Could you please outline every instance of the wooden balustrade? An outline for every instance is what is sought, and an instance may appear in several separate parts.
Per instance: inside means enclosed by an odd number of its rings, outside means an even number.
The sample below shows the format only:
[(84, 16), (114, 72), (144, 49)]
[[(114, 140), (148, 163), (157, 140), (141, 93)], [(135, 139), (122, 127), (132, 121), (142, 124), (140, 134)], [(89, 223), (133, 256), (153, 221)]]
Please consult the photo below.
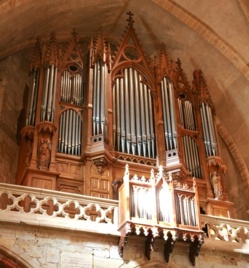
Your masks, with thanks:
[(186, 184), (183, 185), (178, 182), (172, 180), (171, 174), (165, 175), (161, 166), (157, 175), (155, 175), (152, 169), (151, 176), (147, 179), (144, 177), (139, 178), (137, 175), (130, 177), (128, 165), (126, 165), (125, 174), (123, 178), (123, 184), (119, 190), (119, 230), (121, 233), (120, 246), (120, 253), (122, 256), (122, 251), (128, 236), (131, 234), (143, 236), (147, 237), (145, 248), (145, 254), (150, 260), (150, 252), (152, 247), (152, 243), (156, 237), (164, 238), (166, 242), (164, 251), (166, 262), (169, 258), (169, 254), (172, 250), (174, 241), (181, 240), (190, 242), (190, 248), (194, 246), (196, 250), (190, 255), (194, 264), (194, 259), (198, 252), (203, 241), (203, 232), (200, 225), (199, 216), (199, 205), (197, 189), (195, 179), (193, 181), (193, 187), (190, 187)]
[[(229, 244), (233, 251), (238, 252), (249, 253), (249, 222), (227, 218), (205, 215), (199, 215), (197, 205), (195, 183), (193, 188), (176, 184), (168, 176), (168, 180), (162, 180), (160, 173), (154, 176), (152, 171), (151, 178), (147, 179), (143, 177), (139, 179), (137, 176), (130, 178), (128, 166), (124, 177), (124, 182), (120, 189), (120, 202), (113, 200), (55, 191), (43, 189), (10, 184), (0, 183), (0, 222), (6, 222), (19, 224), (24, 223), (31, 225), (36, 225), (69, 230), (75, 230), (115, 235), (121, 237), (119, 245), (121, 255), (122, 249), (129, 235), (138, 235), (146, 239), (145, 251), (147, 258), (150, 258), (150, 249), (156, 238), (165, 240), (164, 252), (165, 260), (169, 262), (169, 257), (177, 240), (190, 241), (190, 246), (189, 253), (191, 253), (192, 258), (191, 262), (193, 262), (200, 249), (200, 244), (204, 236), (207, 246), (210, 240), (211, 244), (221, 242)], [(138, 204), (135, 206), (131, 196), (136, 195), (131, 191), (135, 187), (145, 192), (144, 203), (149, 204), (149, 206)], [(177, 207), (181, 208), (179, 217)], [(188, 214), (187, 218), (183, 215)], [(184, 197), (186, 201), (184, 206)]]
[(3, 221), (18, 223), (38, 224), (57, 228), (62, 228), (85, 231), (90, 231), (100, 233), (106, 233), (115, 235), (119, 235), (117, 229), (118, 201), (114, 200), (93, 197), (50, 190), (0, 183), (0, 219)]

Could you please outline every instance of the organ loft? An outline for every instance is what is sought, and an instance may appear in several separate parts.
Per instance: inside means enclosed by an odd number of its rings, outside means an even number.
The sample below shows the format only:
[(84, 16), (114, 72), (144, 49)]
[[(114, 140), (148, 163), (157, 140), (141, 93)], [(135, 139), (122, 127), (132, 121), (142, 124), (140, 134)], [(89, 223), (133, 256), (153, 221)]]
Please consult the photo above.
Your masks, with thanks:
[(215, 121), (215, 110), (202, 70), (194, 70), (192, 84), (187, 80), (180, 60), (171, 60), (164, 44), (158, 46), (155, 59), (148, 59), (142, 49), (143, 39), (139, 40), (135, 31), (133, 16), (130, 12), (123, 37), (118, 46), (110, 43), (105, 38), (101, 28), (96, 38), (90, 40), (88, 45), (80, 40), (80, 34), (73, 30), (71, 39), (67, 44), (57, 42), (55, 33), (52, 33), (48, 42), (43, 42), (37, 37), (30, 67), (30, 75), (32, 79), (29, 89), (29, 96), (25, 108), (26, 118), (21, 129), (18, 170), (16, 178), (17, 184), (108, 199), (119, 199), (119, 207), (120, 255), (125, 244), (125, 238), (128, 233), (138, 233), (141, 227), (147, 235), (147, 257), (149, 258), (154, 226), (160, 226), (159, 236), (176, 237), (196, 237), (192, 241), (200, 246), (203, 241), (203, 233), (199, 220), (200, 213), (231, 218), (233, 204), (229, 202), (224, 184), (226, 167), (220, 156)]

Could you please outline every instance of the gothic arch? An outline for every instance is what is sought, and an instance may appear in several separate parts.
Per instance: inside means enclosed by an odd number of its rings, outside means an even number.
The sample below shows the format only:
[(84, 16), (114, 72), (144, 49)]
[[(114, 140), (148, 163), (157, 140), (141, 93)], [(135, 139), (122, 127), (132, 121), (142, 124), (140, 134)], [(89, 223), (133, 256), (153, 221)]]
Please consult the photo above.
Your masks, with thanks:
[(27, 262), (15, 253), (8, 249), (3, 246), (0, 245), (0, 267), (11, 268), (32, 268), (32, 266)]

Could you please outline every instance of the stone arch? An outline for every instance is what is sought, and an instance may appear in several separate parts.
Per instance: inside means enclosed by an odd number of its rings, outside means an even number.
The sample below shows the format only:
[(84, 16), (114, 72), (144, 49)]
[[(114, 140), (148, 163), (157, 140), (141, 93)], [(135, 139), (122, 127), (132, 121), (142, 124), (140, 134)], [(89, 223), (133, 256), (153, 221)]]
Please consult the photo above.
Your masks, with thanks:
[(165, 1), (166, 0), (153, 0), (153, 2), (168, 12), (180, 21), (186, 25), (198, 34), (217, 50), (230, 62), (234, 65), (241, 74), (243, 74), (246, 79), (249, 80), (249, 68), (245, 59), (213, 30), (211, 28), (198, 18), (173, 1), (169, 0)]
[(32, 266), (19, 256), (10, 250), (0, 245), (0, 267), (11, 268), (32, 268)]

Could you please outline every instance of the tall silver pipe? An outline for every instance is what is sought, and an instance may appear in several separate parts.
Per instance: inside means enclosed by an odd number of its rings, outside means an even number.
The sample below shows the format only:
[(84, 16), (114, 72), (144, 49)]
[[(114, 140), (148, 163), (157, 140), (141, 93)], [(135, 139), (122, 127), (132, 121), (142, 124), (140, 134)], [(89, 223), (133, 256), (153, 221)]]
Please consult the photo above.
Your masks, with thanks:
[(167, 119), (166, 117), (167, 133), (168, 145), (169, 145), (168, 149), (171, 150), (172, 148), (172, 141), (171, 139), (172, 133), (170, 121), (170, 117), (169, 102), (168, 91), (168, 87), (166, 77), (164, 80), (165, 102), (166, 108), (166, 113)]
[(66, 113), (65, 124), (65, 153), (69, 152), (68, 151), (68, 139), (69, 125), (68, 127), (69, 121), (69, 110), (66, 110), (65, 113)]
[(46, 108), (46, 120), (51, 121), (52, 111), (52, 104), (53, 92), (54, 80), (54, 76), (55, 66), (52, 64), (50, 68), (51, 68), (51, 70), (49, 80), (49, 81), (48, 98)]
[(51, 122), (55, 121), (54, 120), (55, 108), (55, 100), (57, 85), (57, 68), (55, 67), (54, 79), (53, 83), (54, 81), (53, 86), (53, 92), (51, 108), (52, 109)]
[(121, 115), (120, 110), (122, 106), (122, 104), (120, 104), (120, 98), (121, 100), (120, 93), (120, 85), (122, 85), (123, 81), (122, 83), (121, 79), (117, 79), (116, 87), (117, 85), (116, 92), (116, 99), (115, 103), (116, 107), (116, 123), (117, 139), (117, 148), (119, 152), (120, 150), (121, 134), (121, 124), (120, 126)]
[[(139, 90), (140, 96), (141, 114), (141, 120), (142, 132), (141, 130), (142, 144), (143, 151), (142, 155), (145, 156), (147, 155), (147, 148), (146, 143), (147, 139), (146, 130), (145, 113), (145, 101), (143, 88), (143, 84), (140, 82), (139, 83)], [(139, 82), (140, 80), (141, 81), (141, 77), (139, 74)]]
[(125, 91), (125, 120), (126, 138), (126, 151), (129, 155), (130, 153), (131, 138), (130, 121), (130, 99), (128, 77), (128, 69), (125, 69), (125, 78), (124, 83)]
[(101, 90), (101, 64), (99, 60), (97, 63), (97, 79), (96, 102), (96, 133), (97, 135), (100, 134), (101, 129), (100, 128), (101, 123), (100, 106)]
[(208, 139), (207, 138), (210, 154), (211, 155), (213, 155), (212, 146), (212, 135), (210, 131), (209, 121), (209, 117), (207, 112), (206, 105), (204, 102), (203, 105), (204, 112), (206, 127), (207, 131), (207, 135)]
[(213, 121), (211, 110), (209, 106), (207, 104), (206, 106), (207, 112), (209, 124), (210, 131), (211, 137), (211, 143), (213, 155), (216, 155), (216, 145), (215, 134), (214, 130)]
[(43, 89), (42, 105), (41, 108), (41, 121), (44, 121), (46, 116), (47, 100), (48, 89), (49, 77), (50, 71), (50, 67), (47, 67), (45, 73), (45, 81)]
[(150, 145), (151, 140), (150, 125), (149, 119), (148, 102), (148, 92), (147, 87), (144, 83), (143, 87), (144, 93), (145, 108), (145, 122), (146, 134), (147, 140), (146, 138), (147, 155), (145, 156), (150, 157), (151, 157), (151, 143)]
[(174, 93), (173, 89), (172, 84), (171, 82), (168, 83), (169, 87), (169, 92), (171, 108), (171, 115), (172, 131), (173, 148), (174, 149), (178, 148), (177, 147), (177, 134), (176, 127), (177, 123), (176, 121), (175, 104)]
[(210, 156), (210, 153), (208, 143), (207, 131), (206, 126), (206, 122), (203, 109), (203, 102), (201, 108), (200, 106), (200, 110), (202, 125), (203, 128), (204, 142), (206, 150), (206, 155), (209, 156)]
[(81, 126), (80, 128), (81, 119), (78, 113), (75, 113), (75, 120), (76, 118), (75, 127), (75, 155), (79, 155), (80, 153), (79, 147), (81, 146), (79, 139), (80, 136), (81, 138)]
[(101, 70), (100, 87), (100, 103), (99, 101), (100, 109), (100, 113), (99, 117), (100, 119), (100, 123), (101, 133), (104, 133), (105, 119), (105, 108), (104, 110), (105, 104), (105, 64), (101, 63)]
[(163, 116), (164, 126), (164, 130), (166, 146), (166, 150), (169, 150), (168, 133), (167, 121), (167, 117), (166, 106), (167, 106), (165, 96), (165, 77), (162, 81), (161, 79), (161, 88), (162, 100)]
[(40, 71), (39, 68), (36, 72), (36, 81), (35, 86), (34, 99), (32, 103), (32, 112), (31, 125), (34, 125), (35, 123), (36, 111), (37, 103), (38, 95), (39, 79), (40, 75)]
[(97, 99), (97, 70), (98, 66), (97, 68), (97, 63), (95, 63), (93, 73), (93, 101), (92, 99), (93, 105), (93, 111), (92, 109), (93, 114), (92, 129), (93, 133), (91, 134), (96, 135), (97, 131), (96, 122), (96, 115), (97, 117), (96, 113)]
[(127, 85), (129, 89), (130, 95), (129, 102), (130, 100), (130, 124), (131, 142), (131, 148), (132, 154), (135, 154), (136, 152), (136, 136), (135, 121), (135, 117), (134, 92), (134, 81), (133, 70), (134, 69), (130, 68), (128, 70), (128, 82), (129, 84)]
[(139, 156), (143, 155), (142, 154), (142, 135), (141, 124), (140, 105), (141, 105), (139, 91), (139, 82), (140, 84), (139, 78), (139, 74), (136, 70), (135, 73), (134, 77), (135, 91), (135, 111), (137, 135), (137, 151)]
[[(125, 111), (124, 107), (126, 103), (124, 90), (124, 86), (125, 82), (124, 83), (124, 78), (121, 78), (120, 81), (120, 98), (118, 102), (119, 102), (121, 108), (120, 110), (120, 114), (121, 132), (121, 151), (124, 152), (125, 152), (126, 135), (125, 122)], [(121, 104), (121, 100), (123, 100), (122, 102)]]
[(63, 112), (60, 117), (60, 127), (61, 131), (60, 132), (60, 137), (62, 138), (58, 139), (61, 141), (61, 146), (59, 148), (60, 152), (64, 153), (64, 149), (65, 139), (64, 135), (65, 133), (65, 112)]
[(149, 104), (148, 102), (149, 108), (149, 118), (150, 126), (151, 142), (151, 153), (152, 153), (151, 157), (154, 158), (155, 158), (156, 153), (155, 144), (155, 137), (154, 128), (153, 111), (152, 103), (151, 92), (149, 88), (148, 90), (148, 94)]
[(72, 116), (72, 148), (71, 152), (72, 150), (72, 155), (73, 155), (77, 154), (75, 152), (75, 145), (76, 139), (75, 141), (76, 126), (76, 113), (77, 112), (73, 111)]
[(72, 109), (69, 110), (69, 114), (68, 129), (68, 153), (71, 154), (72, 140), (72, 127), (73, 129), (72, 122)]

